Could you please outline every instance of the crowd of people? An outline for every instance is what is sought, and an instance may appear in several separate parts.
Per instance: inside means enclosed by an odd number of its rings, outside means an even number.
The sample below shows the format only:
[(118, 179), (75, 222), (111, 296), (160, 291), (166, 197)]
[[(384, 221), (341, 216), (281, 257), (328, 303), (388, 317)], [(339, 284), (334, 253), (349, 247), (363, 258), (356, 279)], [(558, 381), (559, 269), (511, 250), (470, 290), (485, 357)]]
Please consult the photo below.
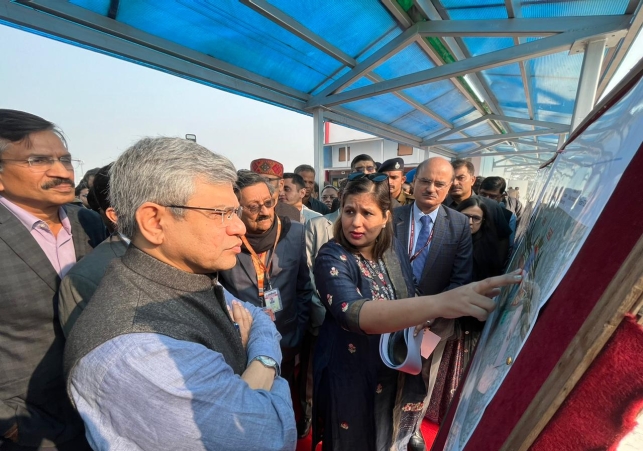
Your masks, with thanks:
[[(142, 138), (107, 166), (90, 171), (75, 185), (75, 161), (60, 130), (48, 120), (22, 111), (0, 110), (0, 341), (0, 451), (52, 450), (294, 450), (298, 439), (313, 434), (313, 448), (321, 441), (323, 450), (425, 450), (419, 426), (425, 418), (437, 424), (444, 418), (500, 287), (521, 282), (521, 273), (504, 274), (523, 207), (518, 200), (507, 196), (506, 184), (499, 176), (482, 179), (476, 195), (474, 168), (469, 161), (429, 158), (414, 169), (411, 179), (400, 157), (378, 163), (366, 154), (354, 157), (348, 177), (335, 185), (315, 186), (315, 169), (305, 163), (286, 173), (283, 164), (268, 158), (254, 160), (248, 169), (236, 169), (227, 158), (186, 139)], [(400, 371), (383, 364), (380, 336), (408, 329), (416, 336), (430, 332), (440, 340), (418, 372)], [(390, 346), (394, 360), (400, 349)]]

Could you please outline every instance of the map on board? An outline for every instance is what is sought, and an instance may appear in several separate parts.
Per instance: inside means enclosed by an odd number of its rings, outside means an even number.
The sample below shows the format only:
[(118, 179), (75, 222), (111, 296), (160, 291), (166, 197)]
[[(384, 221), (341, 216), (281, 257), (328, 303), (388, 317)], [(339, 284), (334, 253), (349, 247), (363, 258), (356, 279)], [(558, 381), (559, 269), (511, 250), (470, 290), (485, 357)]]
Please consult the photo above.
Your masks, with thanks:
[(521, 285), (504, 288), (497, 300), (498, 307), (489, 318), (479, 342), (448, 437), (444, 451), (461, 451), (471, 437), (484, 413), (517, 358), (534, 325), (540, 308), (547, 302), (574, 260), (628, 165), (643, 141), (643, 81), (639, 83), (567, 146), (550, 167), (541, 170), (527, 200), (526, 212), (531, 214), (529, 222), (523, 215), (524, 229), (518, 232), (518, 243), (508, 270), (523, 269), (525, 276)]

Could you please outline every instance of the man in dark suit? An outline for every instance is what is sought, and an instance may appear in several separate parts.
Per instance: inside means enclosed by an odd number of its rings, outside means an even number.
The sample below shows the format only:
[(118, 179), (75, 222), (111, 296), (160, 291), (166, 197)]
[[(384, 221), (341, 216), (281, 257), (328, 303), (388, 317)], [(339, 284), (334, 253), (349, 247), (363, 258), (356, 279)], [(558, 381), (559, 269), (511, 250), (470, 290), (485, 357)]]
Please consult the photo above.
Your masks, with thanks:
[(90, 450), (84, 436), (83, 424), (67, 398), (62, 370), (64, 338), (57, 316), (57, 292), (61, 279), (72, 266), (105, 238), (105, 230), (99, 216), (90, 210), (66, 204), (74, 200), (74, 164), (61, 132), (52, 123), (34, 115), (14, 110), (0, 110), (0, 310), (2, 314), (0, 325), (0, 451), (35, 450)]
[(59, 290), (59, 301), (58, 306), (60, 323), (67, 338), (75, 322), (84, 309), (96, 290), (105, 273), (107, 268), (111, 261), (124, 255), (130, 240), (116, 231), (117, 216), (109, 201), (109, 174), (110, 164), (100, 169), (95, 175), (93, 186), (90, 191), (90, 205), (94, 211), (100, 214), (110, 234), (108, 238), (95, 248), (92, 253), (74, 266), (62, 280)]
[(262, 176), (246, 170), (238, 170), (237, 193), (240, 204), (243, 208), (241, 219), (246, 226), (246, 233), (242, 240), (241, 252), (237, 256), (237, 264), (233, 268), (219, 272), (219, 280), (225, 289), (238, 299), (242, 300), (264, 309), (272, 318), (278, 331), (282, 335), (281, 344), (282, 356), (281, 375), (291, 382), (297, 355), (309, 322), (312, 288), (306, 257), (304, 229), (304, 225), (275, 215), (270, 189)]
[(451, 162), (454, 172), (454, 182), (448, 195), (443, 202), (444, 205), (455, 210), (459, 204), (472, 197), (478, 197), (486, 206), (494, 223), (500, 244), (499, 253), (506, 256), (513, 245), (513, 235), (515, 232), (515, 217), (513, 217), (513, 229), (512, 226), (512, 213), (505, 208), (501, 207), (498, 202), (482, 196), (478, 196), (474, 193), (473, 188), (476, 178), (474, 174), (474, 165), (468, 160), (458, 159)]
[[(460, 213), (441, 205), (448, 193), (452, 183), (454, 173), (451, 165), (445, 158), (435, 157), (424, 161), (418, 167), (413, 181), (415, 200), (414, 204), (399, 207), (394, 210), (393, 215), (396, 236), (408, 250), (417, 286), (420, 292), (425, 295), (432, 295), (446, 291), (471, 282), (473, 275), (472, 242), (468, 218)], [(417, 385), (418, 401), (424, 403), (422, 412), (416, 425), (416, 430), (409, 443), (409, 448), (413, 450), (424, 450), (424, 443), (418, 428), (427, 409), (435, 377), (431, 377), (430, 368), (433, 360), (439, 360), (441, 354), (434, 352), (434, 356), (425, 361), (421, 376), (407, 376), (407, 383)]]

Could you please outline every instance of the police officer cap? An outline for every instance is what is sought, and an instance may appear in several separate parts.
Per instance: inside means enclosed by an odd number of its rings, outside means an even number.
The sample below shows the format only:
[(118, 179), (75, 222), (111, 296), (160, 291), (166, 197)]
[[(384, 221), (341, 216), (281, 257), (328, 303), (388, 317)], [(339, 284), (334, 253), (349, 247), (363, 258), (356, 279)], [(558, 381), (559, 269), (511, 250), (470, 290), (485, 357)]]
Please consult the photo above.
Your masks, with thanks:
[(404, 160), (401, 158), (393, 158), (383, 162), (379, 168), (378, 172), (383, 173), (381, 172), (398, 171), (404, 171)]

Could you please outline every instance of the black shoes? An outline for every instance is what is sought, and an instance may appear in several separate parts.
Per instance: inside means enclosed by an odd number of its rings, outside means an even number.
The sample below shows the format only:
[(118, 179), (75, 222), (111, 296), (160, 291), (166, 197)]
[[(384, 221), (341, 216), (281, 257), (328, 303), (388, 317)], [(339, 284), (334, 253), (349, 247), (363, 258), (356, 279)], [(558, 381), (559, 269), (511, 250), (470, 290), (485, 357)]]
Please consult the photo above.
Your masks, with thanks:
[(409, 441), (407, 449), (410, 451), (425, 451), (426, 449), (425, 443), (421, 433), (419, 429), (411, 436)]
[(310, 431), (311, 427), (312, 419), (310, 418), (304, 418), (298, 422), (297, 425), (297, 430), (298, 438), (301, 439), (307, 437)]

